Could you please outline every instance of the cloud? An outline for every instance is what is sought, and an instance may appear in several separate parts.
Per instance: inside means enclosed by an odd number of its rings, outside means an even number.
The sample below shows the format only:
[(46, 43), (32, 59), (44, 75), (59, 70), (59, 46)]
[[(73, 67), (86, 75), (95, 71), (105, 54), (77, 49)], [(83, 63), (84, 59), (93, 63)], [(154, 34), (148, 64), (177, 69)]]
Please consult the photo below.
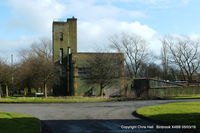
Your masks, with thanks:
[(119, 19), (136, 18), (146, 17), (146, 15), (142, 12), (144, 11), (132, 10), (118, 7), (115, 5), (111, 4), (107, 1), (108, 2), (103, 2), (103, 4), (98, 4), (96, 0), (88, 0), (84, 1), (80, 0), (72, 1), (71, 0), (67, 3), (65, 3), (66, 7), (66, 14), (68, 15), (72, 15), (72, 14), (76, 16), (82, 20), (93, 20), (110, 19)]
[(1, 57), (5, 58), (9, 60), (12, 53), (14, 55), (15, 59), (15, 61), (18, 61), (18, 53), (20, 49), (22, 49), (29, 48), (30, 44), (34, 42), (36, 39), (37, 41), (37, 37), (27, 36), (21, 36), (17, 39), (9, 39), (11, 40), (0, 38), (1, 46), (2, 44), (0, 51), (0, 57)]
[(141, 24), (141, 23), (136, 21), (134, 22), (127, 22), (112, 20), (100, 20), (102, 21), (94, 22), (84, 22), (82, 21), (78, 23), (78, 50), (83, 52), (84, 51), (94, 51), (96, 47), (101, 48), (109, 48), (110, 43), (109, 40), (110, 37), (116, 34), (126, 33), (131, 34), (136, 34), (141, 36), (149, 42), (155, 42), (152, 44), (150, 44), (151, 48), (157, 48), (152, 50), (157, 51), (158, 51), (159, 46), (157, 37), (158, 36), (156, 31), (146, 25)]
[(65, 12), (65, 6), (57, 1), (55, 0), (24, 0), (8, 0), (6, 5), (9, 5), (11, 9), (12, 16), (9, 16), (10, 19), (8, 21), (6, 25), (1, 26), (6, 33), (7, 34), (11, 34), (15, 36), (11, 39), (0, 37), (1, 44), (3, 44), (3, 46), (1, 46), (0, 52), (0, 56), (6, 57), (10, 57), (10, 54), (14, 54), (17, 55), (18, 50), (22, 48), (27, 48), (34, 42), (32, 41), (38, 40), (43, 37), (46, 37), (51, 38), (52, 30), (52, 23), (54, 18), (62, 18)]
[[(54, 18), (65, 18), (71, 16), (75, 16), (82, 20), (95, 20), (111, 18), (114, 19), (118, 19), (133, 18), (144, 17), (146, 16), (143, 12), (135, 10), (129, 10), (108, 4), (104, 3), (105, 4), (101, 5), (96, 4), (96, 0), (77, 0), (75, 1), (69, 0), (66, 2), (62, 2), (58, 0), (24, 0), (8, 0), (8, 4), (12, 7), (12, 12), (14, 17), (10, 20), (7, 26), (8, 27), (13, 30), (14, 29), (21, 29), (31, 31), (35, 33), (46, 34), (50, 33), (51, 25)], [(15, 22), (15, 24), (12, 23)]]
[(119, 2), (122, 3), (137, 4), (142, 4), (146, 6), (159, 8), (168, 6), (168, 5), (170, 2), (170, 0), (100, 0), (108, 3), (115, 3)]
[[(126, 22), (109, 19), (103, 19), (105, 20), (101, 20), (94, 22), (93, 20), (92, 22), (88, 21), (78, 21), (78, 26), (77, 24), (78, 30), (78, 51), (81, 52), (93, 52), (98, 48), (102, 49), (109, 48), (110, 43), (109, 40), (110, 37), (116, 34), (126, 33), (131, 34), (137, 34), (141, 36), (150, 42), (154, 42), (157, 38), (157, 32), (151, 28), (146, 25), (144, 25), (137, 21), (133, 22)], [(0, 39), (0, 41), (7, 47), (2, 47), (0, 50), (0, 56), (5, 54), (6, 53), (10, 53), (5, 55), (9, 57), (11, 53), (16, 55), (19, 50), (24, 48), (28, 48), (33, 42), (41, 38), (39, 37), (41, 36), (30, 36), (22, 35), (24, 36), (20, 36), (18, 39), (10, 40)], [(159, 46), (158, 48), (157, 44), (159, 43), (155, 43), (151, 44), (152, 49), (153, 47), (157, 49), (153, 51), (158, 51)]]
[(139, 3), (151, 8), (164, 8), (162, 9), (173, 7), (175, 4), (175, 6), (180, 5), (178, 6), (182, 5), (186, 5), (190, 3), (192, 1), (190, 0), (107, 0), (110, 1), (112, 2), (110, 3), (115, 2), (119, 2), (133, 4), (137, 4)]
[(200, 34), (195, 33), (191, 33), (188, 35), (191, 39), (198, 40), (200, 41)]
[[(13, 17), (8, 23), (7, 28), (8, 26), (10, 30), (23, 30), (39, 34), (47, 34), (51, 33), (51, 27), (50, 29), (53, 19), (54, 18), (59, 17), (63, 17), (62, 15), (64, 14), (65, 6), (55, 0), (27, 0), (8, 0), (8, 4), (12, 7), (12, 11)], [(13, 23), (14, 21), (14, 25)]]
[[(109, 0), (113, 2), (116, 1), (124, 2), (133, 3), (137, 3), (135, 2), (139, 3), (154, 4), (164, 3), (163, 4), (169, 3), (172, 1), (170, 0)], [(188, 3), (192, 0), (173, 0), (174, 2), (187, 3)]]
[(183, 0), (183, 4), (189, 4), (191, 1), (192, 0)]
[[(130, 19), (133, 20), (137, 18), (146, 17), (146, 15), (144, 12), (137, 10), (132, 10), (118, 7), (112, 4), (112, 0), (110, 0), (111, 4), (108, 1), (102, 4), (98, 4), (96, 0), (68, 0), (67, 2), (63, 2), (56, 0), (18, 0), (8, 0), (8, 3), (11, 7), (13, 16), (7, 25), (8, 30), (13, 31), (21, 33), (21, 31), (25, 31), (16, 38), (18, 39), (10, 40), (5, 40), (1, 38), (0, 39), (5, 43), (6, 47), (2, 47), (0, 52), (5, 53), (10, 53), (24, 47), (29, 47), (33, 41), (42, 37), (51, 37), (52, 31), (52, 22), (54, 18), (65, 18), (70, 17), (74, 15), (78, 18), (78, 51), (93, 51), (97, 47), (107, 47), (109, 44), (108, 40), (110, 36), (124, 32), (139, 34), (148, 40), (155, 40), (157, 32), (151, 28), (137, 21), (130, 21)], [(156, 2), (155, 0), (150, 0), (151, 3)], [(152, 47), (159, 48), (153, 44)], [(29, 33), (28, 35), (25, 33)]]

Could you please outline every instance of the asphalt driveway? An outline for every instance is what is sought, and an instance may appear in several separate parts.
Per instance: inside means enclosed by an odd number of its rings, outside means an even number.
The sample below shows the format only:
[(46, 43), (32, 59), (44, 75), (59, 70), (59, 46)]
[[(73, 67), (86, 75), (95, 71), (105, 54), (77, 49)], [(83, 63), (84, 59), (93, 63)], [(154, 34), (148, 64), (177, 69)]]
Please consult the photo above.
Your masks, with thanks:
[[(52, 133), (105, 133), (133, 133), (131, 132), (140, 133), (170, 133), (175, 132), (180, 133), (180, 130), (156, 130), (153, 126), (155, 127), (155, 124), (135, 117), (131, 114), (139, 107), (171, 102), (192, 101), (195, 100), (150, 100), (148, 101), (144, 100), (142, 101), (135, 101), (113, 102), (108, 102), (86, 103), (74, 103), (52, 104), (0, 104), (0, 112), (5, 112), (20, 113), (25, 114), (32, 115), (38, 118), (44, 122), (48, 126)], [(148, 126), (150, 128), (144, 128)]]

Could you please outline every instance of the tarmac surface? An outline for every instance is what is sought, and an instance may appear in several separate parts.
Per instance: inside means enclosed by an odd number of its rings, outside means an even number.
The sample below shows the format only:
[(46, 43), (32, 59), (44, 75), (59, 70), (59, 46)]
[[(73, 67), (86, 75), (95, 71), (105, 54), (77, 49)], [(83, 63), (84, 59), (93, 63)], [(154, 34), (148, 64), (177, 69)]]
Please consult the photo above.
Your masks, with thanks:
[(0, 104), (0, 112), (6, 112), (19, 113), (31, 115), (36, 117), (40, 119), (49, 129), (53, 133), (179, 133), (183, 132), (180, 130), (164, 129), (166, 130), (160, 129), (156, 129), (156, 124), (136, 117), (131, 114), (136, 110), (141, 107), (172, 102), (193, 101), (197, 100), (141, 100), (139, 101), (134, 101), (112, 102), (105, 102), (83, 103), (63, 103), (57, 104), (53, 103), (47, 104)]

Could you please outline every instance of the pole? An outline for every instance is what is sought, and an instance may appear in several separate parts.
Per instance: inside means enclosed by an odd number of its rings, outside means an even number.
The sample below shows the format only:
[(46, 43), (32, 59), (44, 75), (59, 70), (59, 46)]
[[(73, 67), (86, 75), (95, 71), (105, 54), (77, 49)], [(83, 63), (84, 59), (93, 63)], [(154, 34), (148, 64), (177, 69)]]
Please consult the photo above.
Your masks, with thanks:
[(14, 82), (13, 69), (13, 62), (14, 64), (13, 58), (13, 54), (11, 54), (11, 70), (12, 74), (11, 77), (12, 75), (11, 79), (12, 85), (11, 87), (13, 92), (13, 87), (14, 89), (13, 85), (14, 87)]
[(70, 58), (71, 51), (70, 47), (67, 47), (67, 89), (68, 93), (67, 91), (68, 95), (71, 95), (70, 82), (70, 71), (71, 73), (70, 66), (71, 65)]

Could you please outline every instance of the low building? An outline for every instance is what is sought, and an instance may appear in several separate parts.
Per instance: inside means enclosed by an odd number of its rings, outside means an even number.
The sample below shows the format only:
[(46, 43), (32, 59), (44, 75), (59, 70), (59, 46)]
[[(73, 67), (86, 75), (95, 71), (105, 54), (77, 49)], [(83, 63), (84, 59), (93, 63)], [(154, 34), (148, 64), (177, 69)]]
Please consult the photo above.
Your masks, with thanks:
[(115, 84), (106, 88), (105, 93), (105, 95), (109, 96), (114, 95), (119, 95), (124, 87), (123, 82), (124, 66), (123, 62), (124, 58), (124, 54), (122, 53), (91, 53), (89, 52), (85, 53), (81, 53), (77, 52), (77, 19), (73, 17), (74, 18), (70, 18), (66, 20), (68, 21), (54, 21), (53, 24), (53, 60), (56, 65), (59, 65), (60, 69), (60, 83), (54, 87), (54, 94), (57, 95), (91, 95), (99, 95), (99, 86), (95, 84), (88, 84), (86, 80), (85, 79), (86, 72), (87, 66), (87, 62), (89, 61), (90, 57), (96, 56), (100, 56), (100, 57), (106, 54), (114, 57), (118, 57), (116, 58), (120, 63), (121, 61), (119, 69), (120, 68), (117, 72), (120, 76)]

